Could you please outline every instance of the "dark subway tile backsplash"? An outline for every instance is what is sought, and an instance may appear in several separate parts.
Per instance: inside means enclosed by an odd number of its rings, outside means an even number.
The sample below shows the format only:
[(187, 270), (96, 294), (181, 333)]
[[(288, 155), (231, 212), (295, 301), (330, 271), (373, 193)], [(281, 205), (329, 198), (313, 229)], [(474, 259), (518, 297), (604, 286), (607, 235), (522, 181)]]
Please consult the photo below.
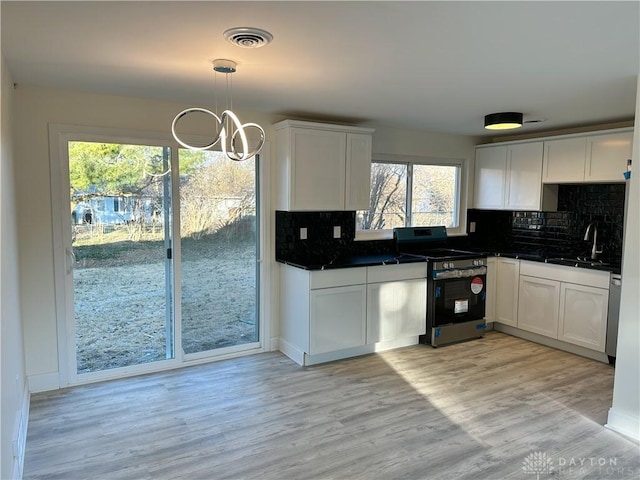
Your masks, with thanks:
[(592, 235), (586, 242), (584, 237), (587, 226), (592, 222), (596, 224), (598, 232), (598, 248), (604, 251), (597, 257), (602, 260), (617, 265), (621, 264), (624, 217), (625, 183), (615, 184), (592, 184), (558, 185), (558, 211), (551, 212), (545, 211), (516, 212), (469, 209), (468, 214), (468, 227), (474, 222), (476, 231), (468, 236), (469, 246), (490, 251), (499, 251), (546, 256), (590, 256), (593, 239)]

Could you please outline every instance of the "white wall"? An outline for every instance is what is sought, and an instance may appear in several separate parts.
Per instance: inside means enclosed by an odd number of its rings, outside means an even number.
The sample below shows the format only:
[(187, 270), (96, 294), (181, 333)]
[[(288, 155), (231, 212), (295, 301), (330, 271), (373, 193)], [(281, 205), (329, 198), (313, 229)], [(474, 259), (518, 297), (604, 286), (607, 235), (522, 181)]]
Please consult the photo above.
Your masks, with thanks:
[[(14, 170), (15, 158), (12, 139), (13, 124), (12, 120), (13, 106), (13, 84), (2, 56), (0, 69), (1, 73), (0, 167), (0, 253), (1, 265), (0, 296), (0, 371), (1, 383), (0, 452), (0, 479), (21, 478), (21, 472), (26, 430), (26, 411), (28, 407), (28, 396), (26, 390), (22, 329), (19, 305), (18, 240), (16, 224), (16, 204), (14, 196)], [(16, 442), (18, 456), (14, 459), (12, 442)]]
[[(18, 203), (23, 214), (19, 218), (18, 231), (21, 244), (20, 259), (22, 306), (26, 352), (26, 371), (30, 379), (41, 379), (40, 384), (55, 388), (53, 381), (57, 377), (58, 367), (53, 269), (51, 198), (49, 163), (48, 124), (53, 123), (138, 130), (170, 134), (170, 126), (174, 115), (187, 106), (173, 103), (144, 99), (97, 95), (50, 89), (19, 86), (15, 93), (16, 139)], [(376, 130), (373, 140), (374, 152), (464, 159), (468, 161), (473, 158), (475, 140), (467, 137), (383, 128)], [(257, 122), (264, 127), (268, 140), (275, 138), (271, 125), (284, 117), (239, 111), (240, 118)], [(277, 299), (280, 293), (274, 287), (271, 297), (271, 338), (277, 337), (279, 333)], [(272, 232), (268, 253), (273, 269), (271, 281), (275, 287), (278, 283), (278, 266), (274, 260)], [(276, 189), (275, 168), (271, 168), (271, 205), (275, 205)], [(271, 158), (275, 159), (275, 142), (271, 141)], [(269, 207), (270, 221), (274, 221), (273, 207)], [(194, 130), (193, 133), (204, 134), (208, 132)]]
[(621, 300), (613, 402), (609, 412), (607, 426), (628, 436), (640, 441), (640, 315), (640, 254), (638, 246), (640, 245), (640, 102), (640, 76), (639, 74), (636, 104), (636, 121), (634, 133), (632, 177), (628, 185), (629, 190), (628, 209), (625, 229)]

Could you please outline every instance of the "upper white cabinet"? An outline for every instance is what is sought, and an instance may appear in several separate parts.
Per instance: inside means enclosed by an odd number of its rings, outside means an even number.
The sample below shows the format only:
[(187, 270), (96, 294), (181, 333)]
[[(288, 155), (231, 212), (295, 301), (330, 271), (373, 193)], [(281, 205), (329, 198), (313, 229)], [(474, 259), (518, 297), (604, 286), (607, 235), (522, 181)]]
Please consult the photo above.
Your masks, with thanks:
[(582, 137), (576, 138), (568, 138), (546, 141), (544, 143), (543, 178), (543, 182), (548, 183), (562, 183), (584, 181), (584, 169), (586, 154), (586, 138)]
[(544, 142), (543, 183), (615, 182), (624, 182), (623, 173), (626, 169), (627, 159), (631, 158), (633, 131), (614, 132), (584, 136), (577, 136), (548, 140)]
[(591, 136), (587, 138), (587, 155), (585, 169), (585, 180), (591, 182), (620, 182), (624, 181), (623, 173), (627, 170), (627, 160), (631, 158), (632, 153), (633, 135), (633, 131), (611, 134), (606, 134)]
[(541, 206), (541, 185), (543, 146), (543, 142), (532, 142), (506, 145), (480, 147), (476, 149), (474, 193), (475, 197), (474, 204), (476, 208), (489, 209), (530, 210), (539, 210)]
[(279, 178), (279, 208), (286, 210), (316, 210), (320, 211), (341, 210), (365, 210), (369, 208), (371, 164), (371, 129), (299, 121), (285, 120), (274, 125), (276, 132), (276, 144)]

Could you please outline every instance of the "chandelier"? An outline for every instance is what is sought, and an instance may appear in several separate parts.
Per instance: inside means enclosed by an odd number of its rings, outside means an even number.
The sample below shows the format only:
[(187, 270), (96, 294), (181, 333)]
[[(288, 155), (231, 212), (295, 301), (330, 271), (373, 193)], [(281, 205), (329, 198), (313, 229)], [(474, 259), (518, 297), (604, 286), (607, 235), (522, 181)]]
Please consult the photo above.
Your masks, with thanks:
[[(200, 151), (207, 150), (219, 144), (223, 154), (232, 161), (244, 161), (256, 155), (264, 145), (265, 133), (262, 127), (255, 123), (241, 123), (238, 117), (232, 110), (232, 85), (230, 75), (236, 71), (236, 62), (224, 59), (213, 60), (213, 69), (215, 73), (216, 87), (215, 108), (218, 112), (217, 99), (218, 95), (217, 82), (217, 74), (225, 74), (225, 88), (226, 94), (225, 109), (220, 115), (207, 109), (199, 107), (188, 108), (177, 114), (172, 123), (172, 133), (175, 140), (181, 145), (189, 150)], [(202, 146), (194, 146), (181, 139), (176, 132), (176, 124), (189, 113), (200, 113), (211, 116), (215, 123), (215, 135), (211, 142)], [(246, 130), (253, 128), (259, 132), (260, 139), (255, 149), (249, 150), (248, 140)]]

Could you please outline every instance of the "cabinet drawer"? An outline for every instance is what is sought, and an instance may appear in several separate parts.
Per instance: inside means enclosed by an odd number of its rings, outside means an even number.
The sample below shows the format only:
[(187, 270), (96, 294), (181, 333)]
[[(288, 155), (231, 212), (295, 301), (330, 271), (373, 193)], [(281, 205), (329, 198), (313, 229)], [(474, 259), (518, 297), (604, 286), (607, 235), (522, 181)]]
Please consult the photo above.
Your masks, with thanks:
[(367, 267), (367, 283), (376, 283), (414, 279), (421, 279), (427, 277), (427, 262), (421, 262), (416, 264), (392, 265), (377, 266)]
[(357, 268), (352, 268), (336, 269), (317, 271), (312, 271), (310, 275), (310, 289), (318, 289), (335, 287), (353, 285), (365, 284), (367, 279), (366, 267), (359, 267)]

